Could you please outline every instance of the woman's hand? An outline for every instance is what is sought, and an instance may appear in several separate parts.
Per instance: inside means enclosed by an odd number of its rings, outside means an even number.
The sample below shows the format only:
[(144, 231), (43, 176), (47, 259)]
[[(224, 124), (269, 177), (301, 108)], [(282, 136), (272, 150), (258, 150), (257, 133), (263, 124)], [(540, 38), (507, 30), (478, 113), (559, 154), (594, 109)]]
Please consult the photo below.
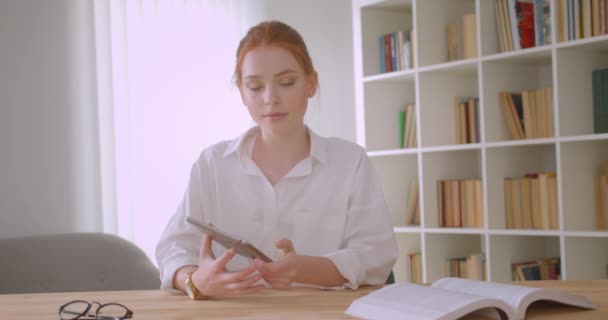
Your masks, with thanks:
[(207, 296), (212, 296), (234, 294), (245, 294), (258, 292), (264, 288), (264, 285), (253, 285), (263, 277), (260, 273), (253, 274), (256, 270), (255, 266), (251, 265), (249, 267), (236, 271), (230, 272), (226, 270), (226, 265), (236, 253), (235, 249), (230, 249), (217, 259), (212, 252), (212, 237), (204, 234), (199, 256), (198, 269), (193, 273), (192, 278), (193, 283), (202, 295)]
[(287, 289), (294, 281), (297, 274), (296, 252), (292, 242), (287, 239), (281, 239), (275, 244), (276, 248), (283, 252), (284, 256), (281, 260), (273, 262), (264, 262), (259, 259), (254, 259), (252, 264), (261, 274), (264, 280), (274, 289)]

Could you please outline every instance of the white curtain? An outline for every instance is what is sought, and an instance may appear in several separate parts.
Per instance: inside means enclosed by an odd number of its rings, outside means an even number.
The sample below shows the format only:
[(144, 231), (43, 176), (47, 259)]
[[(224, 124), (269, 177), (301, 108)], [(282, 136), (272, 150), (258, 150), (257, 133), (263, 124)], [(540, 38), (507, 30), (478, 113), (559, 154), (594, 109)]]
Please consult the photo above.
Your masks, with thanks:
[(260, 15), (249, 1), (216, 0), (177, 0), (155, 1), (111, 0), (96, 6), (96, 25), (98, 69), (111, 69), (111, 74), (98, 73), (100, 111), (100, 130), (102, 146), (102, 171), (104, 214), (104, 232), (117, 234), (139, 245), (154, 262), (154, 248), (167, 221), (174, 212), (184, 192), (191, 165), (205, 147), (222, 140), (234, 138), (253, 124), (242, 102), (232, 80), (237, 45), (246, 30)]

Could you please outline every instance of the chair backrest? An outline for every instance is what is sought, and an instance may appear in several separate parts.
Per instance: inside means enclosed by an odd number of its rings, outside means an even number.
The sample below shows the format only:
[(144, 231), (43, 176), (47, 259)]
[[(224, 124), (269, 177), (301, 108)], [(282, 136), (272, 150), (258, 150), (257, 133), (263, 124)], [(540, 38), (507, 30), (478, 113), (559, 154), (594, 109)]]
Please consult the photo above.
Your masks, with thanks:
[(18, 293), (65, 292), (135, 290), (157, 289), (160, 287), (159, 271), (141, 249), (130, 242), (117, 236), (100, 233), (71, 233), (63, 234), (0, 239), (0, 294)]
[(395, 283), (395, 279), (393, 271), (391, 269), (391, 271), (385, 283), (386, 284), (391, 284)]

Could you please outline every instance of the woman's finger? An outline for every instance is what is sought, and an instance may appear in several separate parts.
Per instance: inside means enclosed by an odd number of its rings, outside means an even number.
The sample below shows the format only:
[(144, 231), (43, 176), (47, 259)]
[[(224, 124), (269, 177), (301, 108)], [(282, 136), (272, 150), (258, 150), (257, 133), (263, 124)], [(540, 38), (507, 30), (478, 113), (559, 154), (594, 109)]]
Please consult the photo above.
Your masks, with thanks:
[(220, 272), (224, 271), (227, 264), (234, 256), (236, 253), (236, 249), (232, 248), (228, 250), (218, 258), (216, 259), (214, 265), (213, 263), (213, 268), (215, 272)]
[(249, 276), (258, 269), (251, 265), (247, 267), (240, 270), (236, 271), (225, 272), (219, 275), (218, 274), (219, 282), (227, 284), (241, 281)]
[(295, 248), (293, 244), (289, 239), (284, 238), (279, 240), (275, 243), (275, 247), (280, 250), (284, 252), (286, 255), (289, 254), (295, 254)]
[(199, 259), (211, 258), (213, 259), (214, 258), (212, 250), (212, 243), (213, 237), (210, 236), (205, 233), (203, 234), (202, 243), (199, 252)]
[(262, 274), (254, 274), (256, 275), (251, 275), (251, 276), (240, 281), (225, 284), (224, 288), (229, 291), (237, 291), (249, 288), (262, 278)]

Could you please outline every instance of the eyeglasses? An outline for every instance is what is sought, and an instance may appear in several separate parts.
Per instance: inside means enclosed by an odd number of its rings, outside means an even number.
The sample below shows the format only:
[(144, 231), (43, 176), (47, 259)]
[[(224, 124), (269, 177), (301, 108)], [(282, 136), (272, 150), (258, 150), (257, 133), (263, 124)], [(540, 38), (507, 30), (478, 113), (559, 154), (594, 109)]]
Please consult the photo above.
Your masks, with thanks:
[[(116, 303), (101, 304), (95, 301), (91, 303), (81, 300), (75, 300), (62, 305), (59, 310), (59, 316), (61, 320), (74, 320), (78, 319), (87, 320), (120, 320), (132, 318), (133, 312), (123, 305)], [(89, 314), (89, 311), (93, 305), (99, 305), (95, 313), (96, 314)]]

